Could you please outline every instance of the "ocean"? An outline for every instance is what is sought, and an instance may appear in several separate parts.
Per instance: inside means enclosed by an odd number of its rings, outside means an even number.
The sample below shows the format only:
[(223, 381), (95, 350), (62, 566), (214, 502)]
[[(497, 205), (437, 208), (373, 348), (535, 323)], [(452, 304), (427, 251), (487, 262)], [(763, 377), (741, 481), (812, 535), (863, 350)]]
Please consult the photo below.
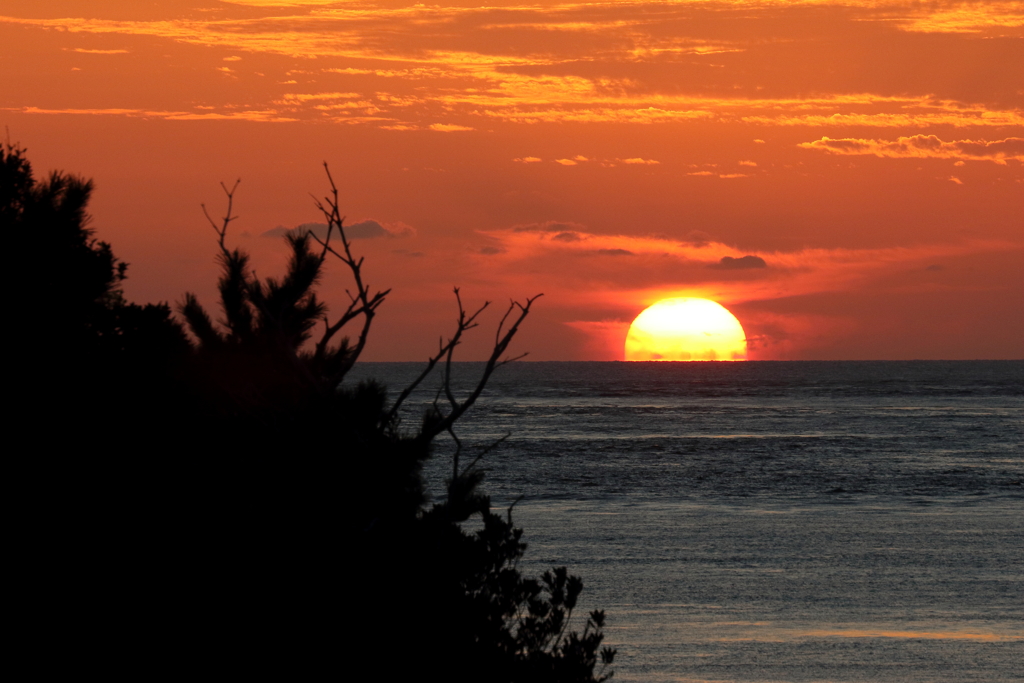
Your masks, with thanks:
[[(456, 426), (465, 454), (507, 438), (481, 461), (494, 508), (505, 508), (518, 499), (512, 515), (529, 545), (521, 570), (530, 575), (562, 564), (583, 578), (584, 590), (574, 623), (580, 629), (590, 608), (606, 610), (606, 644), (617, 648), (614, 681), (833, 682), (1024, 681), (1024, 361), (887, 362), (756, 362), (714, 363), (516, 362), (498, 369), (475, 407)], [(396, 393), (423, 367), (414, 363), (359, 363), (347, 382), (374, 376)], [(452, 441), (440, 439), (426, 476), (439, 495), (451, 465)], [(403, 418), (412, 427), (434, 396), (441, 377), (434, 375), (410, 400)], [(455, 365), (456, 386), (464, 395), (484, 367), (480, 362)]]

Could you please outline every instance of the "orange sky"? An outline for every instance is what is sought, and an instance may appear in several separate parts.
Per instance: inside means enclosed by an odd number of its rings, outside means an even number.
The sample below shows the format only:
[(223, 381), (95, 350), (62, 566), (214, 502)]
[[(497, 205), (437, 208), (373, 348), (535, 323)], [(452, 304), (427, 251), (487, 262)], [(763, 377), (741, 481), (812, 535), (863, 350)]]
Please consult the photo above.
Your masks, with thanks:
[[(365, 236), (355, 241), (371, 286), (394, 288), (372, 331), (366, 360), (422, 360), (453, 325), (452, 285), (459, 285), (468, 304), (543, 294), (515, 346), (537, 360), (620, 359), (627, 325), (647, 304), (668, 296), (706, 296), (727, 306), (747, 329), (753, 359), (1023, 358), (1024, 354), (1024, 2), (848, 0), (533, 2), (449, 0), (438, 4), (264, 0), (71, 1), (5, 0), (0, 6), (0, 123), (26, 148), (38, 174), (58, 168), (94, 178), (93, 226), (131, 266), (125, 292), (133, 301), (178, 301), (190, 289), (212, 304), (216, 277), (214, 236), (199, 206), (222, 207), (219, 183), (241, 177), (232, 241), (253, 253), (260, 274), (276, 274), (284, 256), (280, 230), (319, 220), (309, 194), (326, 191), (322, 162), (328, 161), (342, 192), (342, 209)], [(463, 359), (479, 358), (493, 335), (480, 329), (466, 345)], [(327, 300), (347, 301), (340, 267), (325, 282)]]

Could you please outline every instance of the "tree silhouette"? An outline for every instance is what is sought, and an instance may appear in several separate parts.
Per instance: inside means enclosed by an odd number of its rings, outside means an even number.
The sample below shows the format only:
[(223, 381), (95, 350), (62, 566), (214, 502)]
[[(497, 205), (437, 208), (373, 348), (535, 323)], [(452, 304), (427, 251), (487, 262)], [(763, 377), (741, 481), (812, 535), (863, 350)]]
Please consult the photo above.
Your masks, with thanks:
[[(537, 580), (524, 578), (516, 568), (526, 548), (508, 510), (504, 518), (491, 510), (489, 498), (480, 491), (479, 452), (466, 465), (454, 425), (479, 398), (494, 370), (515, 359), (504, 355), (537, 297), (510, 304), (499, 324), (492, 350), (475, 385), (461, 398), (451, 384), (455, 350), (488, 304), (469, 313), (456, 288), (457, 318), (454, 332), (429, 359), (422, 373), (391, 402), (384, 387), (369, 381), (347, 389), (342, 381), (365, 347), (374, 315), (390, 290), (372, 292), (364, 280), (362, 259), (354, 256), (339, 208), (338, 191), (325, 164), (331, 192), (317, 203), (328, 226), (323, 240), (310, 232), (286, 236), (290, 257), (283, 278), (257, 279), (244, 252), (226, 246), (236, 188), (223, 186), (228, 208), (221, 221), (209, 220), (217, 236), (222, 273), (219, 283), (222, 318), (218, 327), (193, 295), (187, 295), (180, 309), (197, 341), (202, 376), (213, 383), (204, 393), (216, 397), (211, 414), (244, 425), (243, 432), (259, 435), (259, 452), (304, 449), (304, 481), (294, 483), (302, 501), (289, 500), (289, 512), (278, 511), (279, 519), (294, 519), (293, 511), (303, 509), (285, 541), (303, 555), (332, 536), (342, 544), (333, 560), (341, 563), (346, 619), (352, 626), (345, 645), (370, 661), (386, 662), (386, 676), (395, 680), (419, 679), (436, 667), (448, 681), (605, 681), (595, 670), (599, 660), (605, 669), (614, 659), (614, 650), (601, 648), (604, 613), (591, 612), (581, 634), (568, 628), (583, 582), (560, 567)], [(436, 436), (448, 433), (457, 445), (443, 498), (433, 504), (420, 474)], [(315, 290), (329, 258), (342, 262), (355, 282), (347, 308), (334, 320)], [(407, 430), (399, 418), (402, 405), (434, 370), (442, 377), (437, 397), (415, 429)], [(355, 329), (355, 342), (340, 335), (349, 323)], [(464, 525), (478, 516), (480, 528), (467, 532)], [(313, 331), (319, 321), (323, 330), (314, 340)], [(338, 576), (323, 575), (324, 582), (338, 581)], [(289, 620), (303, 622), (301, 610)]]
[(11, 242), (12, 254), (25, 259), (32, 274), (22, 283), (30, 294), (15, 299), (16, 321), (32, 338), (28, 351), (38, 362), (32, 364), (35, 374), (25, 389), (28, 394), (63, 407), (63, 411), (79, 425), (95, 420), (97, 411), (124, 396), (168, 380), (190, 347), (185, 335), (166, 304), (137, 305), (126, 301), (120, 288), (129, 265), (115, 256), (109, 244), (94, 238), (86, 208), (93, 188), (93, 182), (54, 170), (44, 181), (36, 180), (24, 149), (8, 141), (0, 146), (0, 227)]
[[(56, 459), (22, 478), (37, 502), (37, 571), (60, 626), (43, 626), (80, 665), (117, 673), (152, 671), (308, 676), (359, 666), (364, 678), (398, 680), (587, 682), (605, 680), (615, 651), (601, 647), (604, 613), (592, 611), (580, 634), (569, 627), (583, 583), (561, 567), (529, 580), (517, 570), (526, 547), (509, 511), (497, 515), (481, 490), (480, 452), (466, 454), (455, 430), (458, 419), (478, 400), (493, 372), (511, 359), (505, 353), (537, 297), (510, 304), (499, 324), (492, 352), (473, 388), (460, 397), (451, 382), (455, 350), (487, 305), (467, 312), (456, 288), (457, 324), (417, 378), (391, 401), (385, 388), (375, 382), (343, 383), (367, 343), (372, 320), (390, 290), (371, 293), (344, 230), (335, 184), (319, 204), (329, 227), (323, 240), (310, 233), (288, 235), (289, 260), (283, 277), (258, 279), (245, 252), (227, 247), (236, 188), (224, 187), (228, 206), (222, 221), (214, 221), (221, 268), (218, 321), (189, 293), (178, 308), (193, 339), (189, 340), (165, 306), (127, 303), (120, 289), (128, 268), (87, 225), (91, 182), (57, 172), (38, 183), (22, 149), (9, 143), (0, 148), (0, 222), (20, 253), (43, 253), (48, 260), (31, 299), (22, 303), (26, 332), (37, 334), (43, 403), (60, 425)], [(349, 301), (335, 318), (315, 291), (329, 259), (342, 262), (354, 280)], [(445, 492), (433, 501), (420, 473), (440, 434), (448, 434), (456, 444)], [(410, 429), (401, 420), (402, 406), (433, 371), (440, 374), (440, 391), (417, 425)]]

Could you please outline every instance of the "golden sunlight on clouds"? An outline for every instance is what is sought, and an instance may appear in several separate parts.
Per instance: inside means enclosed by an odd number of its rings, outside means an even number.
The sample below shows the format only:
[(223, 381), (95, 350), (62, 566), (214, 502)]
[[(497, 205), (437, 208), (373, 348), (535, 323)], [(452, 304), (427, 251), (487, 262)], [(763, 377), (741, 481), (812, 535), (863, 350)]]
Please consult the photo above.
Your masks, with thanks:
[(338, 5), (340, 0), (222, 0), (230, 4), (258, 7), (309, 7)]
[(997, 2), (962, 2), (938, 3), (930, 10), (904, 24), (905, 30), (921, 32), (956, 32), (977, 33), (986, 29), (1017, 28), (1024, 26), (1024, 2)]
[[(191, 232), (200, 189), (244, 174), (251, 234), (309, 222), (307, 193), (318, 188), (325, 158), (343, 179), (345, 209), (387, 225), (402, 223), (418, 227), (400, 246), (369, 238), (359, 243), (399, 293), (392, 314), (382, 314), (382, 359), (421, 358), (394, 330), (448, 310), (452, 284), (494, 299), (544, 290), (545, 327), (532, 358), (619, 358), (630, 319), (659, 298), (698, 297), (720, 301), (739, 317), (750, 338), (750, 357), (1024, 357), (1024, 321), (1019, 220), (1024, 168), (1024, 2), (999, 0), (629, 0), (589, 2), (451, 0), (430, 5), (404, 1), (216, 0), (134, 3), (97, 1), (92, 3), (9, 3), (0, 8), (0, 53), (5, 65), (0, 121), (39, 158), (38, 168), (66, 168), (97, 179), (96, 225), (110, 242), (134, 265), (127, 292), (143, 300), (174, 300), (216, 264), (194, 255), (206, 233)], [(280, 256), (269, 240), (255, 241), (270, 265)]]
[(442, 124), (438, 123), (429, 125), (429, 129), (440, 132), (453, 132), (468, 131), (475, 130), (471, 127), (463, 126), (455, 124)]
[(812, 142), (800, 143), (799, 147), (821, 150), (836, 154), (855, 155), (871, 154), (881, 157), (904, 158), (935, 158), (967, 160), (986, 160), (1005, 165), (1009, 159), (1024, 163), (1024, 138), (1010, 138), (995, 141), (967, 140), (944, 142), (934, 135), (916, 135), (909, 137), (901, 137), (894, 141), (855, 139), (831, 139), (827, 137)]
[(131, 51), (123, 49), (111, 49), (107, 50), (99, 49), (71, 48), (64, 48), (73, 52), (85, 54), (127, 54)]
[(278, 115), (277, 112), (264, 110), (258, 111), (253, 110), (223, 113), (215, 112), (159, 111), (114, 108), (102, 109), (46, 109), (35, 107), (26, 107), (20, 110), (6, 109), (10, 111), (18, 111), (28, 114), (45, 114), (54, 115), (58, 114), (85, 115), (120, 116), (149, 119), (153, 118), (182, 121), (187, 120), (237, 120), (271, 122), (282, 122), (295, 121), (296, 119)]
[[(303, 60), (309, 86), (347, 76), (350, 87), (360, 75), (399, 81), (409, 87), (363, 89), (359, 96), (377, 109), (364, 117), (340, 117), (312, 104), (332, 91), (269, 97), (261, 109), (280, 108), (279, 118), (326, 118), (414, 129), (435, 123), (473, 126), (464, 122), (414, 121), (394, 108), (420, 104), (428, 109), (419, 114), (437, 118), (444, 111), (471, 118), (485, 117), (516, 123), (564, 122), (661, 123), (708, 120), (749, 122), (761, 125), (923, 127), (942, 125), (969, 126), (1022, 126), (1020, 109), (964, 99), (924, 82), (924, 91), (910, 97), (887, 92), (829, 90), (830, 61), (847, 70), (846, 44), (857, 39), (853, 28), (876, 21), (882, 35), (892, 21), (922, 32), (926, 22), (967, 31), (975, 24), (1020, 28), (1021, 3), (938, 4), (934, 11), (899, 2), (752, 2), (720, 3), (710, 16), (699, 2), (661, 3), (503, 5), (494, 7), (454, 6), (383, 6), (372, 3), (260, 2), (235, 3), (261, 8), (259, 15), (233, 17), (223, 11), (174, 19), (143, 21), (65, 17), (43, 18), (0, 17), (0, 22), (39, 29), (129, 39), (146, 36), (171, 42)], [(804, 6), (842, 6), (854, 11), (852, 23), (840, 14), (816, 28), (840, 47), (827, 47), (820, 67), (821, 85), (806, 91), (766, 80), (763, 64), (777, 57), (791, 61), (792, 36), (780, 33), (778, 46), (763, 41), (751, 19), (788, 17), (807, 22)], [(691, 32), (698, 17), (725, 36), (718, 46)], [(726, 78), (736, 66), (747, 73), (727, 87), (713, 85), (719, 67)], [(585, 33), (585, 42), (551, 35), (554, 29)], [(658, 8), (656, 15), (623, 17), (649, 5)], [(112, 54), (125, 52), (124, 48), (72, 48)], [(691, 81), (690, 92), (680, 92), (679, 83)], [(810, 50), (822, 47), (802, 36)], [(519, 49), (497, 48), (512, 41)], [(629, 74), (614, 65), (631, 64)]]

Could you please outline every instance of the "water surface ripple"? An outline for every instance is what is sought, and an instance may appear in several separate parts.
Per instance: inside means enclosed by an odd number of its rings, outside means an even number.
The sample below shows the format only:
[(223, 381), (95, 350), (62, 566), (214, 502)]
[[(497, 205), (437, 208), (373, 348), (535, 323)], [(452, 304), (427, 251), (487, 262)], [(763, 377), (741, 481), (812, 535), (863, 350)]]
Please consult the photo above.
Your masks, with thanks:
[[(1024, 637), (1024, 361), (922, 362), (570, 363), (516, 363), (500, 369), (457, 431), (470, 453), (509, 433), (506, 443), (485, 458), (487, 490), (498, 507), (522, 495), (514, 519), (526, 530), (528, 571), (565, 564), (585, 579), (585, 608), (601, 607), (609, 614), (608, 642), (617, 648), (616, 681), (1021, 681)], [(422, 367), (418, 364), (362, 363), (351, 380), (374, 376), (397, 392)], [(450, 466), (451, 443), (440, 441), (426, 475), (438, 492)], [(431, 378), (409, 404), (403, 419), (414, 425), (435, 394), (439, 378)], [(483, 366), (466, 362), (456, 366), (457, 387), (466, 391)]]

